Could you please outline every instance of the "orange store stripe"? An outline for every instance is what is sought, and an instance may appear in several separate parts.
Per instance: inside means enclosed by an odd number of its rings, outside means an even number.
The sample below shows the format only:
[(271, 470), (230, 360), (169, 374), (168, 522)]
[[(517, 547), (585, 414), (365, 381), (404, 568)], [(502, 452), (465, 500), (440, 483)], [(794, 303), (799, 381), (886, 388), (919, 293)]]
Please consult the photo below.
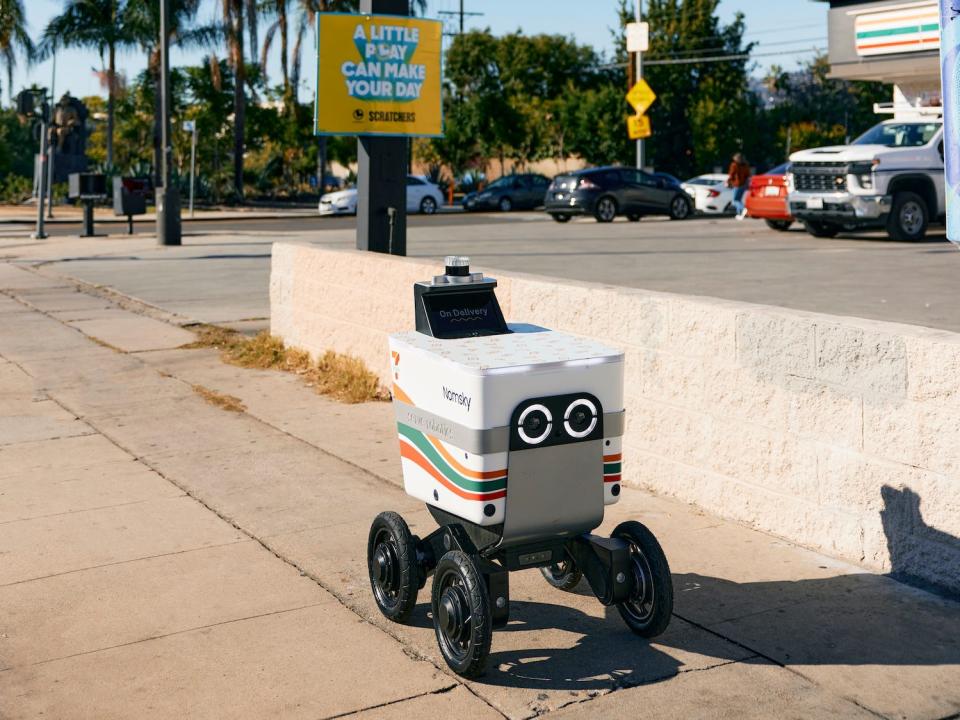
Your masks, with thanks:
[(395, 398), (405, 403), (410, 405), (415, 406), (415, 405), (409, 396), (395, 383), (393, 385), (393, 394)]
[(609, 483), (620, 482), (621, 478), (620, 473), (615, 475), (604, 475), (604, 483)]
[(858, 25), (871, 25), (899, 23), (903, 23), (910, 20), (923, 19), (940, 21), (937, 13), (928, 11), (923, 13), (905, 16), (890, 17), (871, 20), (862, 19), (855, 23)]
[(930, 38), (911, 40), (892, 42), (883, 43), (861, 44), (857, 45), (857, 49), (869, 49), (887, 47), (892, 47), (904, 45), (916, 45), (926, 43), (931, 43), (940, 41), (938, 37), (930, 37)]
[(462, 490), (450, 482), (435, 468), (414, 448), (410, 445), (401, 441), (400, 446), (401, 457), (409, 459), (427, 472), (436, 480), (449, 490), (464, 499), (480, 501), (493, 500), (506, 497), (506, 489), (489, 493), (474, 493)]
[(622, 453), (607, 455), (603, 456), (603, 462), (606, 463), (613, 462), (617, 462), (621, 461), (622, 457)]

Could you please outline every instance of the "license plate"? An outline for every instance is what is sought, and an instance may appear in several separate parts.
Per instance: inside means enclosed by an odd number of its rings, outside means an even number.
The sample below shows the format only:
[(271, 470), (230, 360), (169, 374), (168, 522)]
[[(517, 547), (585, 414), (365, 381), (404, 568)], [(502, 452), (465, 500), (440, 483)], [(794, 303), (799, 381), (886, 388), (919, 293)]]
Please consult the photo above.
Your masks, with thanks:
[(773, 185), (764, 187), (764, 196), (775, 196), (773, 197), (779, 196), (780, 192), (780, 187)]
[(824, 206), (822, 198), (813, 198), (806, 201), (806, 205), (807, 209), (816, 210), (822, 210)]

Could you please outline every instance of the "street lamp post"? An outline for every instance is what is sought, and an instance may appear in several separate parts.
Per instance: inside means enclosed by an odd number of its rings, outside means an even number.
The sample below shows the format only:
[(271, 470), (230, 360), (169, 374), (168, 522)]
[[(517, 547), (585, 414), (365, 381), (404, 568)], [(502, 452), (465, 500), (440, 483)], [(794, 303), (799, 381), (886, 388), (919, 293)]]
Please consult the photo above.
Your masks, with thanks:
[(156, 219), (158, 243), (162, 245), (177, 246), (181, 245), (180, 201), (178, 190), (171, 182), (172, 152), (170, 126), (169, 39), (168, 27), (169, 19), (169, 0), (160, 0), (160, 32), (161, 66), (160, 91), (161, 95), (161, 175), (162, 187), (158, 188), (156, 194)]
[[(48, 193), (47, 204), (47, 218), (52, 220), (54, 216), (53, 211), (54, 199), (53, 195), (54, 177), (55, 148), (53, 143), (48, 143), (48, 158), (47, 189)], [(52, 71), (50, 97), (51, 104), (55, 101), (56, 54), (56, 52), (54, 48), (52, 59)], [(55, 120), (50, 124), (55, 127)]]

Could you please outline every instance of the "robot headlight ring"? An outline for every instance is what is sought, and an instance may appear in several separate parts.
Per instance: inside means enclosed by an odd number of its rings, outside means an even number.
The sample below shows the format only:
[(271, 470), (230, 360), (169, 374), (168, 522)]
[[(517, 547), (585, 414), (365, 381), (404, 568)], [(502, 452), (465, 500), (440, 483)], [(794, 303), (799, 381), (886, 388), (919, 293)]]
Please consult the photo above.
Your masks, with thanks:
[[(533, 404), (523, 410), (518, 419), (517, 431), (520, 438), (526, 443), (532, 445), (536, 445), (542, 443), (550, 434), (552, 428), (553, 418), (552, 414), (548, 408), (542, 404)], [(546, 420), (543, 426), (543, 430), (541, 434), (532, 436), (528, 435), (524, 426), (525, 421), (532, 413), (538, 411), (543, 414)]]
[[(580, 439), (586, 437), (593, 431), (597, 424), (597, 419), (598, 415), (596, 405), (590, 400), (586, 398), (578, 398), (571, 402), (568, 406), (564, 414), (564, 428), (568, 435), (574, 438)], [(583, 430), (575, 430), (570, 422), (571, 416), (576, 408), (582, 406), (588, 409), (591, 418), (589, 423)]]

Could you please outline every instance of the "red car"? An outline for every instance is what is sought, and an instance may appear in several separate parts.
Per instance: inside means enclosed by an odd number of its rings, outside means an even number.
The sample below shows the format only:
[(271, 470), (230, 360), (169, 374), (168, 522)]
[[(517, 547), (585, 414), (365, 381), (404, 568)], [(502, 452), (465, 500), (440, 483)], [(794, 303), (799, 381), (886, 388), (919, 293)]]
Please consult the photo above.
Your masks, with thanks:
[(785, 231), (790, 227), (794, 219), (790, 214), (787, 202), (786, 171), (788, 166), (786, 163), (773, 168), (766, 173), (752, 177), (750, 181), (750, 186), (745, 198), (745, 205), (750, 217), (764, 219), (770, 228), (779, 231)]

